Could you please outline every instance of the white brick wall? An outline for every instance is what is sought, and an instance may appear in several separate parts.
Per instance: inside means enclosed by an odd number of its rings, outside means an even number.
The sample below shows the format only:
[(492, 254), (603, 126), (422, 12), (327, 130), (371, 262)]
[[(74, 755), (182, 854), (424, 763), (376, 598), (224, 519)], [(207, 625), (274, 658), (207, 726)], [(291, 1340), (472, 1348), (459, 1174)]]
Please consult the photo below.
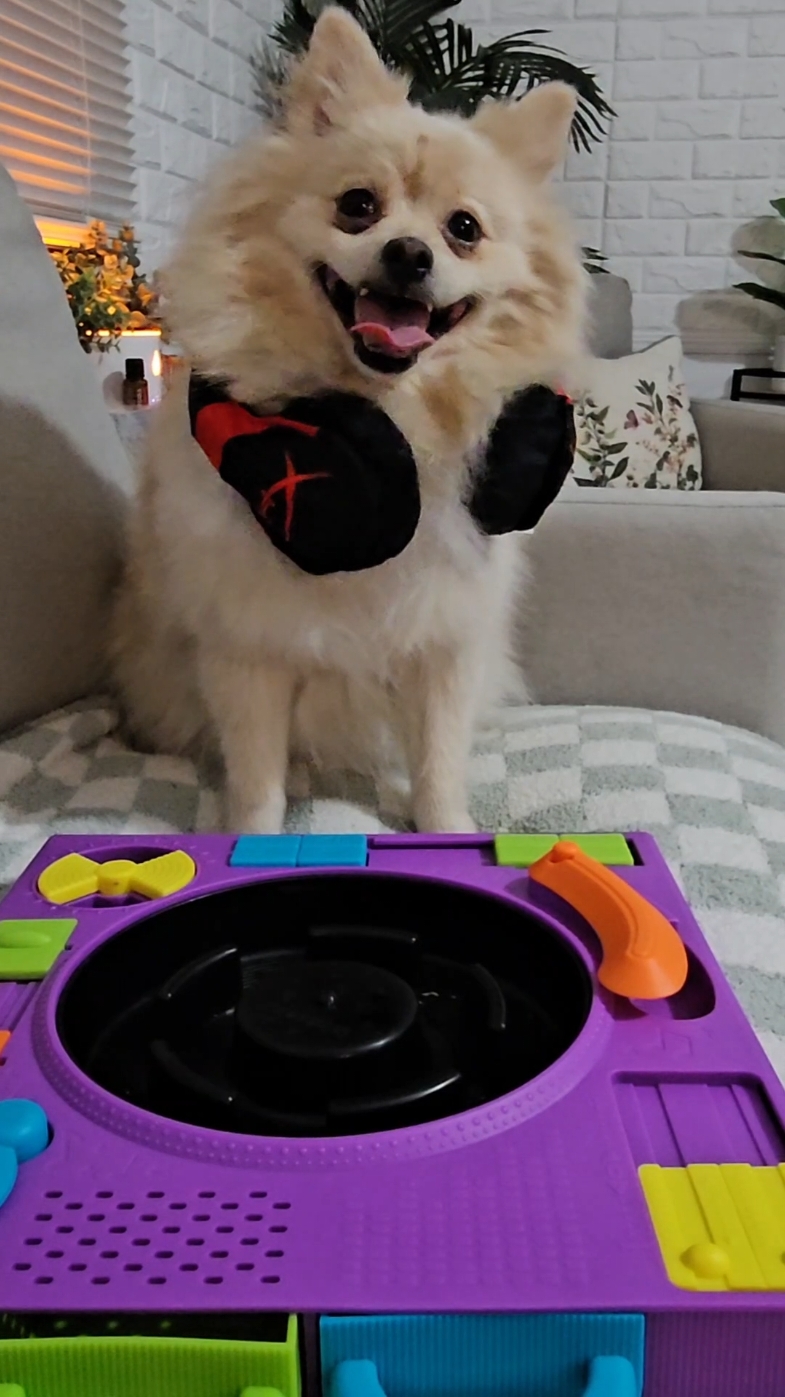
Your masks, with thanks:
[[(618, 113), (608, 141), (588, 154), (569, 155), (564, 187), (584, 241), (607, 252), (610, 267), (628, 278), (635, 294), (636, 343), (644, 344), (670, 330), (678, 302), (694, 292), (732, 284), (741, 274), (729, 256), (731, 235), (741, 222), (768, 211), (768, 199), (785, 193), (785, 0), (464, 0), (458, 14), (488, 38), (541, 24), (573, 59), (593, 68)], [(136, 147), (139, 170), (139, 225), (147, 266), (157, 265), (194, 185), (217, 153), (235, 143), (254, 121), (248, 58), (277, 8), (277, 0), (126, 0), (133, 69)]]
[(564, 189), (584, 240), (607, 253), (610, 268), (627, 277), (634, 289), (636, 344), (643, 345), (671, 330), (678, 303), (692, 293), (730, 285), (744, 275), (730, 257), (731, 236), (742, 222), (769, 211), (768, 199), (785, 193), (785, 0), (464, 0), (463, 10), (477, 29), (490, 37), (541, 23), (572, 59), (594, 69), (618, 114), (605, 147), (588, 155), (569, 157)]
[(238, 141), (255, 120), (248, 59), (270, 22), (270, 0), (126, 0), (126, 20), (131, 59), (135, 149), (137, 165), (137, 230), (141, 240), (145, 269), (154, 269), (164, 257), (193, 190), (213, 159)]

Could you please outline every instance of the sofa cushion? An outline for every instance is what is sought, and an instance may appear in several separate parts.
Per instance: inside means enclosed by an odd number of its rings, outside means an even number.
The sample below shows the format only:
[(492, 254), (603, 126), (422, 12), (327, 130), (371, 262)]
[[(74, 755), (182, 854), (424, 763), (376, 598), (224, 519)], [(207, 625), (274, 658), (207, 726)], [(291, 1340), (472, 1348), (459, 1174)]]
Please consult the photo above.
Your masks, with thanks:
[(785, 404), (725, 400), (692, 401), (692, 410), (701, 444), (704, 490), (741, 492), (758, 491), (785, 492)]
[[(785, 748), (753, 734), (709, 720), (635, 709), (556, 707), (508, 707), (478, 737), (471, 765), (471, 808), (481, 829), (536, 831), (650, 830), (655, 836), (781, 1075), (785, 1078)], [(0, 744), (0, 882), (11, 883), (52, 833), (141, 834), (215, 829), (217, 804), (213, 775), (184, 760), (127, 751), (114, 733), (114, 716), (107, 704), (81, 703), (23, 728)], [(320, 772), (301, 764), (291, 771), (287, 829), (293, 832), (375, 831), (404, 828), (405, 788), (393, 781), (383, 786), (344, 771)]]
[(701, 486), (701, 450), (684, 380), (680, 340), (674, 335), (640, 352), (614, 361), (591, 358), (584, 367), (575, 403), (577, 443), (573, 474), (578, 483), (589, 485), (692, 490)]
[(0, 597), (0, 730), (90, 691), (99, 673), (105, 634), (108, 596), (120, 554), (125, 497), (131, 486), (130, 467), (105, 406), (91, 365), (80, 347), (59, 278), (28, 211), (7, 172), (0, 165), (0, 245), (3, 261), (0, 283)]

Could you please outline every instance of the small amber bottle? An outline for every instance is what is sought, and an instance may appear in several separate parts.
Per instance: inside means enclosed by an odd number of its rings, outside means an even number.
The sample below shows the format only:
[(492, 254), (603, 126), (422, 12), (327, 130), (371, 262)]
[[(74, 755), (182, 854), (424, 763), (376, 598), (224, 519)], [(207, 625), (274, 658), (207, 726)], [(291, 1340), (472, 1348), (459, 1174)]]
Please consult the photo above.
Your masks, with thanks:
[(144, 375), (144, 361), (140, 358), (130, 358), (125, 360), (125, 377), (123, 381), (122, 392), (123, 403), (129, 407), (138, 407), (147, 406), (149, 402), (149, 394), (148, 383)]

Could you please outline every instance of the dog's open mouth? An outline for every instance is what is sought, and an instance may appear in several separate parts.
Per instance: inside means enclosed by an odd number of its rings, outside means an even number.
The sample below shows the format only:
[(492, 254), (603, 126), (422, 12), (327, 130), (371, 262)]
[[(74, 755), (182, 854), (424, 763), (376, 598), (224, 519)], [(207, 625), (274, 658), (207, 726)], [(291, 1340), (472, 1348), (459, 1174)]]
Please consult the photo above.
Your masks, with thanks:
[(472, 308), (473, 302), (467, 298), (446, 307), (437, 308), (425, 301), (395, 296), (367, 287), (356, 291), (330, 268), (323, 266), (317, 270), (317, 277), (328, 299), (353, 340), (355, 353), (366, 366), (384, 373), (400, 373), (412, 365), (420, 353), (458, 324)]

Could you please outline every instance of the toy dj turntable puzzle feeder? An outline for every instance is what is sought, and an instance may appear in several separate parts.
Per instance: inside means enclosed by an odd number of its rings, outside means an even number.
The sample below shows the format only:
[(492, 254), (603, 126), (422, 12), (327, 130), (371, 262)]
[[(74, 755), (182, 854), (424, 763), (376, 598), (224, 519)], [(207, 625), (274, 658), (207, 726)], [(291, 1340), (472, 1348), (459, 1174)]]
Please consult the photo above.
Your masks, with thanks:
[(464, 1397), (785, 1397), (785, 1094), (650, 835), (562, 835), (54, 838), (4, 899), (0, 921), (0, 1397), (261, 1397)]

